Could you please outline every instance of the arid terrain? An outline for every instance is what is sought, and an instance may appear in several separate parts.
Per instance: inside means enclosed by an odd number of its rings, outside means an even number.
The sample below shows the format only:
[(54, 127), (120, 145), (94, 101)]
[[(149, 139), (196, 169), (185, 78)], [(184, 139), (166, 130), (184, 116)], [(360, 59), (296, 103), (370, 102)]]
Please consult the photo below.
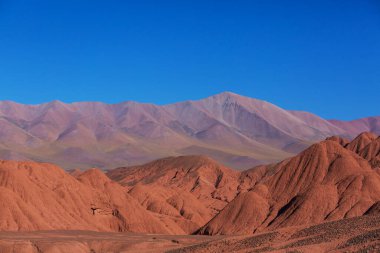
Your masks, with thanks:
[(66, 171), (56, 165), (26, 161), (0, 161), (0, 168), (0, 252), (221, 252), (376, 252), (380, 248), (380, 137), (370, 132), (364, 132), (352, 140), (334, 136), (312, 145), (297, 155), (277, 163), (262, 165), (243, 171), (231, 169), (206, 156), (184, 156), (163, 158), (143, 165), (116, 168), (106, 172), (96, 169)]
[(279, 0), (223, 1), (213, 0), (191, 1), (62, 1), (40, 0), (36, 1), (0, 0), (0, 253), (371, 253), (380, 253), (380, 0), (356, 1), (289, 1)]
[(80, 231), (49, 231), (27, 232), (0, 232), (0, 251), (18, 253), (64, 253), (68, 252), (89, 253), (133, 252), (150, 253), (166, 252), (171, 253), (185, 253), (198, 252), (203, 253), (226, 252), (298, 252), (380, 252), (380, 215), (367, 215), (366, 216), (346, 219), (309, 226), (302, 226), (285, 228), (249, 236), (210, 236), (188, 235), (162, 235), (127, 233)]
[(106, 104), (98, 102), (82, 102), (68, 104), (58, 101), (37, 105), (26, 105), (8, 101), (0, 101), (0, 159), (11, 160), (29, 160), (54, 163), (66, 169), (95, 167), (103, 169), (111, 169), (123, 166), (137, 165), (168, 156), (194, 155), (203, 154), (226, 166), (237, 169), (247, 169), (260, 164), (268, 164), (280, 161), (296, 154), (312, 144), (333, 135), (338, 135), (352, 138), (364, 131), (380, 134), (380, 117), (365, 118), (349, 122), (336, 120), (328, 121), (308, 112), (288, 111), (267, 102), (227, 92), (196, 101), (188, 101), (160, 106), (129, 101), (117, 104)]
[(309, 226), (290, 227), (257, 234), (253, 236), (232, 236), (211, 241), (199, 243), (166, 251), (171, 253), (210, 252), (306, 252), (380, 252), (380, 226), (379, 215), (369, 215), (361, 217), (351, 218)]

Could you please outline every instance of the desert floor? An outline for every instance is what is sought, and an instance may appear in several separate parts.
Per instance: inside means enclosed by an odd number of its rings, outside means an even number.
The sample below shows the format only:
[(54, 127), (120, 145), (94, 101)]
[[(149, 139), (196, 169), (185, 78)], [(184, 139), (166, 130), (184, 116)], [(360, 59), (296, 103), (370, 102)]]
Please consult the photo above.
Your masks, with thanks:
[(180, 253), (201, 252), (380, 252), (380, 215), (369, 215), (365, 216), (341, 220), (305, 227), (291, 227), (249, 236), (216, 236), (170, 235), (141, 234), (109, 232), (77, 231), (48, 231), (26, 232), (0, 232), (0, 253), (64, 253), (68, 252), (85, 253), (137, 252), (141, 253), (162, 252)]

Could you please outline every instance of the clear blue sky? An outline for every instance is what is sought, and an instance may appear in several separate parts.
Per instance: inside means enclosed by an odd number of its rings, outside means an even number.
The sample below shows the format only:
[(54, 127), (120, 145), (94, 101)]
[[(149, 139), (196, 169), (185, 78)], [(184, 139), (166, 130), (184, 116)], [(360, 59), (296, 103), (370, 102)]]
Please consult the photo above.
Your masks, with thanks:
[(306, 110), (327, 118), (351, 119), (380, 114), (380, 0), (351, 0), (287, 1), (281, 0), (243, 1), (235, 0), (149, 1), (45, 0), (0, 0), (0, 100), (12, 100), (23, 103), (34, 104), (57, 99), (65, 102), (82, 101), (99, 101), (114, 103), (126, 100), (163, 104), (190, 99), (198, 99), (224, 91), (228, 91), (268, 101), (286, 109)]

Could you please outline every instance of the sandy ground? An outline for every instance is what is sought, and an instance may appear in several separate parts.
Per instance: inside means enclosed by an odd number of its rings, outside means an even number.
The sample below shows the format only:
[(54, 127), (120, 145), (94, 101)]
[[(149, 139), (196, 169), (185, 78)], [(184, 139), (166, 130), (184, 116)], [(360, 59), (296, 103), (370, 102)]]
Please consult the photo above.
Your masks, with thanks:
[(228, 252), (250, 253), (257, 252), (281, 252), (285, 253), (316, 252), (380, 252), (380, 215), (369, 215), (361, 217), (352, 218), (303, 227), (290, 227), (266, 232), (251, 236), (204, 236), (182, 235), (162, 235), (104, 232), (80, 231), (48, 231), (26, 232), (0, 232), (0, 253), (6, 253), (117, 253), (127, 252), (150, 253), (156, 252), (185, 253), (197, 252), (201, 253)]
[(223, 238), (222, 236), (200, 236), (178, 235), (163, 235), (103, 232), (83, 231), (37, 231), (35, 232), (0, 232), (0, 253), (83, 253), (96, 253), (137, 252), (141, 253), (164, 252), (168, 250), (206, 242)]
[(365, 253), (380, 252), (380, 215), (369, 215), (360, 217), (346, 219), (309, 226), (299, 227), (290, 227), (258, 234), (253, 236), (229, 237), (185, 247), (184, 248), (169, 250), (170, 253), (186, 253), (197, 252), (201, 253), (222, 252), (237, 252), (241, 253), (268, 252), (296, 253), (321, 252), (360, 252)]

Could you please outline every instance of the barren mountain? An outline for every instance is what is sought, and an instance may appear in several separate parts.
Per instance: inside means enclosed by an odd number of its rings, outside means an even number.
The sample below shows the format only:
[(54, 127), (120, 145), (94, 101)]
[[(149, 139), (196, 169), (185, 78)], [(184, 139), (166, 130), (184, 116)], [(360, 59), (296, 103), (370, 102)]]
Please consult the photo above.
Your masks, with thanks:
[[(298, 155), (272, 166), (264, 166), (256, 176), (264, 172), (264, 176), (253, 181), (248, 191), (243, 191), (206, 225), (199, 230), (200, 234), (249, 234), (259, 231), (284, 227), (318, 223), (363, 215), (368, 210), (378, 205), (380, 198), (380, 175), (370, 167), (379, 151), (377, 138), (367, 144), (363, 157), (356, 153), (343, 147), (339, 142), (330, 139), (313, 145)], [(354, 142), (362, 143), (371, 134), (362, 134)]]
[(368, 132), (364, 132), (355, 138), (352, 142), (347, 145), (346, 144), (346, 148), (351, 150), (357, 153), (364, 158), (369, 161), (371, 166), (377, 171), (380, 167), (380, 137), (372, 133)]
[(379, 171), (380, 167), (380, 137), (378, 137), (362, 149), (359, 153), (362, 157), (368, 160), (373, 168), (378, 171)]
[(109, 169), (127, 165), (135, 165), (170, 156), (191, 155), (206, 155), (229, 167), (241, 169), (256, 165), (276, 162), (300, 152), (312, 144), (332, 135), (351, 137), (359, 130), (371, 130), (375, 132), (379, 130), (379, 126), (372, 118), (360, 120), (365, 123), (327, 121), (312, 114), (303, 112), (287, 111), (267, 102), (227, 92), (197, 101), (189, 101), (161, 106), (139, 103), (130, 101), (117, 104), (107, 104), (96, 102), (84, 102), (68, 104), (58, 101), (37, 105), (25, 105), (7, 101), (0, 102), (0, 159), (30, 160), (55, 163), (67, 169), (96, 167)]
[[(237, 171), (224, 166), (212, 159), (204, 156), (185, 156), (164, 158), (139, 166), (121, 167), (105, 173), (97, 169), (65, 171), (51, 164), (31, 162), (0, 161), (0, 197), (2, 205), (0, 212), (0, 230), (4, 231), (1, 236), (0, 249), (17, 249), (23, 245), (31, 252), (53, 249), (63, 253), (67, 249), (87, 251), (91, 249), (122, 249), (126, 252), (141, 249), (154, 253), (156, 243), (158, 251), (177, 248), (178, 252), (213, 252), (222, 250), (245, 252), (264, 250), (286, 252), (291, 249), (311, 251), (339, 250), (377, 249), (380, 207), (379, 136), (369, 133), (363, 133), (350, 142), (342, 137), (334, 136), (313, 145), (296, 156), (271, 165), (261, 165), (245, 171)], [(42, 240), (40, 232), (25, 234), (15, 244), (14, 237), (9, 231), (34, 231), (38, 230), (62, 230), (58, 232), (45, 232), (50, 239)], [(117, 231), (143, 233), (148, 235), (125, 234), (121, 236), (104, 233)], [(199, 237), (185, 237), (192, 234), (225, 235), (206, 239)], [(68, 239), (75, 248), (64, 247)], [(81, 238), (71, 238), (70, 234), (82, 234)], [(148, 234), (166, 234), (157, 237)], [(100, 233), (87, 232), (83, 230), (92, 230)], [(187, 245), (193, 245), (187, 248), (180, 248)], [(67, 230), (82, 230), (73, 232)]]
[(3, 206), (0, 213), (0, 230), (27, 230), (86, 229), (104, 231), (125, 231), (176, 234), (190, 234), (197, 231), (202, 234), (247, 234), (298, 225), (314, 224), (378, 212), (380, 205), (380, 176), (378, 172), (380, 148), (378, 135), (363, 133), (349, 143), (340, 137), (333, 137), (313, 145), (298, 155), (276, 164), (259, 166), (245, 171), (236, 171), (224, 166), (209, 158), (202, 156), (185, 156), (164, 158), (144, 165), (118, 168), (110, 171), (106, 175), (98, 169), (64, 171), (55, 165), (31, 162), (0, 161), (0, 193)]
[(102, 172), (96, 169), (88, 170), (79, 175), (77, 179), (54, 165), (29, 162), (0, 161), (0, 197), (1, 201), (0, 216), (0, 230), (11, 231), (56, 230), (86, 230), (109, 231), (125, 231), (159, 233), (166, 233), (170, 232), (158, 219), (148, 212), (132, 197), (126, 191), (123, 187), (112, 181)]
[[(182, 195), (179, 213), (185, 218), (194, 222), (193, 228), (209, 220), (197, 233), (204, 234), (226, 234), (231, 235), (252, 233), (286, 227), (318, 223), (363, 215), (370, 210), (378, 210), (380, 205), (380, 174), (375, 170), (379, 160), (379, 137), (370, 133), (362, 133), (351, 142), (340, 137), (335, 136), (313, 145), (298, 155), (276, 164), (259, 166), (249, 170), (239, 172), (228, 169), (205, 157), (200, 156), (167, 158), (141, 166), (118, 168), (107, 173), (109, 177), (127, 187), (131, 195), (150, 211), (161, 213), (172, 203), (172, 196)], [(179, 215), (174, 212), (170, 216)]]
[(352, 136), (355, 136), (363, 132), (371, 132), (380, 135), (380, 116), (376, 116), (372, 117), (365, 118), (349, 121), (333, 120), (329, 120), (329, 122), (341, 129), (342, 129)]
[(172, 234), (190, 234), (206, 223), (235, 196), (239, 172), (223, 167), (207, 157), (191, 157), (166, 158), (146, 165), (112, 171), (109, 175), (118, 178), (125, 187), (113, 181), (98, 169), (78, 170), (67, 172), (55, 165), (32, 162), (0, 161), (0, 197), (2, 205), (0, 209), (0, 231), (68, 230), (121, 231), (147, 233)]
[(349, 143), (345, 146), (348, 149), (354, 152), (359, 154), (366, 146), (375, 140), (378, 136), (372, 133), (368, 132), (363, 132), (355, 138)]
[(201, 226), (202, 226), (218, 213), (223, 207), (235, 197), (238, 184), (239, 172), (227, 168), (206, 157), (200, 156), (188, 156), (186, 157), (177, 157), (167, 158), (152, 162), (145, 165), (126, 168), (120, 168), (110, 171), (107, 175), (112, 179), (119, 182), (129, 190), (129, 194), (138, 200), (140, 204), (148, 210), (158, 214), (163, 214), (174, 222), (183, 224), (182, 228), (186, 234), (195, 232)]

